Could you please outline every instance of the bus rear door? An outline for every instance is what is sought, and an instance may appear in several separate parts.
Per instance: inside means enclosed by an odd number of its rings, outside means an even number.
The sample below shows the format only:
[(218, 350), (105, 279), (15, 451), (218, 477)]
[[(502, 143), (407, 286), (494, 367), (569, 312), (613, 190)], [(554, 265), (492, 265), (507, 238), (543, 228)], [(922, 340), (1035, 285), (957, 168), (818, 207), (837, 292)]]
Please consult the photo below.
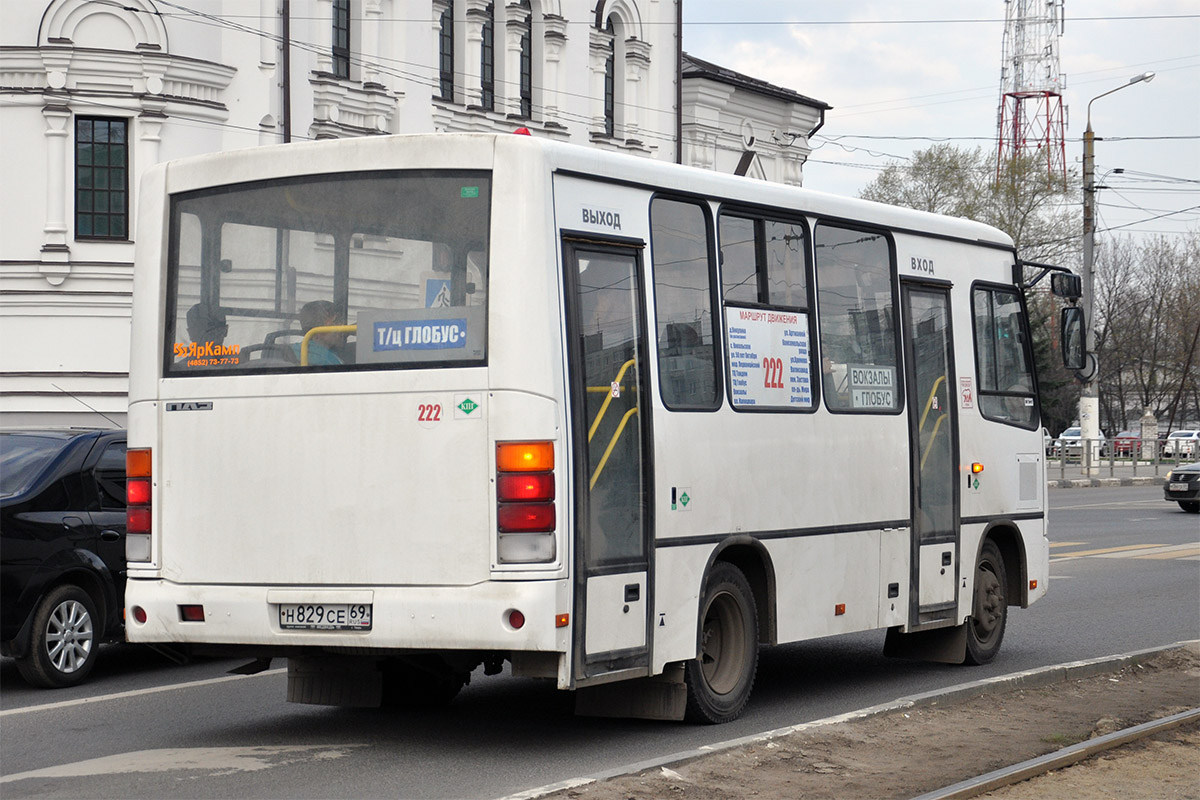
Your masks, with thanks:
[(569, 372), (572, 414), (575, 492), (575, 528), (574, 678), (577, 685), (648, 674), (650, 645), (649, 520), (648, 408), (646, 386), (645, 314), (642, 305), (642, 247), (563, 238), (568, 300)]

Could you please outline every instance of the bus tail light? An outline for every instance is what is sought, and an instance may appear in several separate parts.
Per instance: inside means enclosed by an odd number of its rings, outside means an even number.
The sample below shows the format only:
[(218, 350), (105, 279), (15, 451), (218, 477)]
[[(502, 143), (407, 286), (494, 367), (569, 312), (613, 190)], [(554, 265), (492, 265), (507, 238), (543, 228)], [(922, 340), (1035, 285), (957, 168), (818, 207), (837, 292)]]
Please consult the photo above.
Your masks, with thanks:
[(556, 559), (556, 523), (554, 457), (554, 445), (552, 441), (500, 442), (496, 447), (498, 558), (501, 563), (549, 563)]
[(150, 562), (150, 543), (152, 512), (152, 451), (147, 449), (129, 449), (126, 453), (126, 559), (130, 562)]
[(498, 499), (502, 502), (527, 501), (552, 501), (555, 496), (554, 477), (553, 473), (516, 473), (498, 475), (497, 488)]

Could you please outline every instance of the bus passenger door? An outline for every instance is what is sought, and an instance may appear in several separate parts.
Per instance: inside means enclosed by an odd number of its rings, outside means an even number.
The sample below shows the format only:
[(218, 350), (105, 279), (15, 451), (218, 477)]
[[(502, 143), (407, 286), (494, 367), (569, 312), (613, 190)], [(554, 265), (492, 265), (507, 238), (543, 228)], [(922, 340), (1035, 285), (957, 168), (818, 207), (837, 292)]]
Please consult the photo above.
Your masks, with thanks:
[(563, 248), (569, 301), (568, 326), (575, 513), (574, 679), (582, 686), (602, 676), (646, 674), (649, 666), (650, 606), (648, 523), (650, 475), (647, 458), (648, 426), (646, 394), (645, 316), (641, 300), (641, 248), (564, 239)]
[(905, 355), (908, 377), (908, 412), (910, 424), (913, 522), (912, 565), (909, 622), (912, 627), (953, 620), (957, 604), (957, 588), (959, 577), (959, 492), (958, 437), (954, 388), (955, 384), (948, 289), (906, 284), (903, 288), (906, 340)]

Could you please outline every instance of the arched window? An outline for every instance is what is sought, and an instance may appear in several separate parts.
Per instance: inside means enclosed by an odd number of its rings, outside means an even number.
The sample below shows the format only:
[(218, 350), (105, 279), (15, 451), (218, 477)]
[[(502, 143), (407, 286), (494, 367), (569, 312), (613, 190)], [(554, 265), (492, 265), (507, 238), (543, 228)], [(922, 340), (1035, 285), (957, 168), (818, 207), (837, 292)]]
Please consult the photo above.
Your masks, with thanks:
[(439, 99), (452, 102), (454, 98), (454, 7), (453, 0), (442, 0), (445, 4), (440, 18), (439, 37)]
[(521, 118), (526, 119), (532, 118), (533, 53), (532, 44), (532, 12), (530, 0), (521, 0), (518, 6), (528, 14), (528, 24), (521, 36), (519, 55), (519, 109), (518, 113)]
[(350, 12), (350, 0), (334, 0), (332, 24), (332, 71), (335, 77), (349, 80), (350, 74), (351, 21)]
[(615, 136), (616, 120), (616, 79), (615, 72), (616, 50), (616, 39), (613, 20), (610, 16), (607, 22), (605, 30), (609, 35), (608, 51), (606, 55), (604, 81), (604, 132), (607, 137)]
[(493, 110), (495, 106), (495, 76), (496, 70), (495, 47), (495, 8), (494, 3), (488, 3), (484, 11), (484, 19), (482, 29), (480, 73), (481, 98), (480, 103), (481, 107), (487, 110)]

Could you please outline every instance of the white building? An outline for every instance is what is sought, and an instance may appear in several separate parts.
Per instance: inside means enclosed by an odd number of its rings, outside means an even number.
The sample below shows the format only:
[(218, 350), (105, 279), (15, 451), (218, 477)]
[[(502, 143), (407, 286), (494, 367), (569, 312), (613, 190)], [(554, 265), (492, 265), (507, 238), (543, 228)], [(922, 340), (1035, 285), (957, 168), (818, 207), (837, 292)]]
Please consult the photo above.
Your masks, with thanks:
[(98, 425), (106, 418), (123, 425), (126, 400), (133, 251), (132, 230), (140, 173), (156, 162), (208, 152), (311, 139), (433, 131), (509, 131), (523, 125), (534, 134), (799, 185), (810, 136), (823, 122), (827, 105), (682, 54), (679, 0), (52, 0), (0, 0), (0, 372), (0, 425)]

